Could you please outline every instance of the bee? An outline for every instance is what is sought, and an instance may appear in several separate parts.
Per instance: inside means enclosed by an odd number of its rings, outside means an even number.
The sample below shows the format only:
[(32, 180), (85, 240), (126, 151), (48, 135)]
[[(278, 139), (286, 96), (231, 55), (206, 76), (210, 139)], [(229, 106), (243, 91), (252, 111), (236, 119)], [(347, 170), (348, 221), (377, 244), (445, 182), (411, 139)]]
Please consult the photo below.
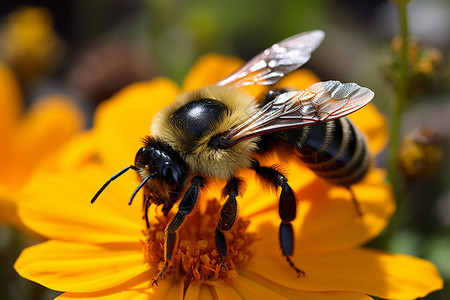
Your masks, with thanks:
[[(290, 37), (270, 47), (252, 59), (231, 75), (212, 85), (179, 95), (173, 102), (155, 115), (151, 128), (151, 135), (144, 138), (144, 146), (137, 151), (134, 164), (123, 169), (106, 182), (93, 197), (91, 204), (110, 183), (130, 169), (136, 171), (141, 181), (129, 199), (129, 205), (139, 190), (143, 189), (145, 222), (149, 228), (148, 210), (151, 204), (162, 205), (162, 212), (167, 215), (175, 203), (179, 202), (176, 213), (165, 228), (165, 261), (162, 269), (153, 280), (153, 284), (157, 283), (167, 270), (177, 244), (179, 230), (188, 215), (192, 213), (199, 196), (210, 178), (218, 178), (228, 181), (222, 191), (225, 200), (215, 232), (215, 245), (222, 258), (226, 258), (228, 249), (224, 233), (233, 227), (237, 214), (237, 196), (242, 195), (244, 180), (235, 175), (238, 169), (247, 168), (253, 169), (264, 185), (279, 191), (279, 214), (280, 218), (279, 237), (282, 254), (298, 276), (305, 274), (291, 262), (294, 246), (294, 231), (291, 223), (296, 217), (297, 204), (296, 196), (288, 183), (288, 178), (277, 167), (261, 166), (255, 156), (270, 151), (275, 151), (284, 145), (292, 148), (296, 156), (320, 177), (334, 184), (349, 188), (366, 174), (370, 164), (369, 154), (363, 135), (351, 121), (345, 117), (370, 102), (374, 95), (372, 91), (356, 84), (333, 81), (318, 82), (303, 90), (278, 89), (269, 91), (259, 99), (254, 99), (238, 89), (250, 85), (272, 86), (287, 74), (297, 69), (309, 60), (311, 54), (323, 40), (324, 32), (315, 30)], [(362, 213), (353, 195), (358, 214)]]

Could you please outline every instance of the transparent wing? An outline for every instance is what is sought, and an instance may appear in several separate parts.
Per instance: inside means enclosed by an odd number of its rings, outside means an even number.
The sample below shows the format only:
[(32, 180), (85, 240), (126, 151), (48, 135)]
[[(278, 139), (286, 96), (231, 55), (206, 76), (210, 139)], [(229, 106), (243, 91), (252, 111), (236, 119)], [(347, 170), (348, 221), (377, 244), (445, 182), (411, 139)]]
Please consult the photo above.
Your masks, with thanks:
[(353, 83), (342, 83), (338, 81), (327, 81), (314, 84), (305, 90), (285, 92), (261, 108), (258, 112), (243, 123), (233, 128), (224, 134), (223, 138), (230, 144), (234, 144), (246, 139), (268, 133), (283, 130), (330, 121), (347, 115), (359, 109), (371, 101), (375, 94), (370, 90)]
[(227, 86), (238, 87), (252, 85), (270, 85), (274, 84), (287, 74), (297, 69), (309, 60), (312, 52), (317, 48), (324, 38), (324, 31), (316, 30), (295, 35), (284, 40), (272, 46), (252, 59), (234, 73), (217, 83), (220, 86)]

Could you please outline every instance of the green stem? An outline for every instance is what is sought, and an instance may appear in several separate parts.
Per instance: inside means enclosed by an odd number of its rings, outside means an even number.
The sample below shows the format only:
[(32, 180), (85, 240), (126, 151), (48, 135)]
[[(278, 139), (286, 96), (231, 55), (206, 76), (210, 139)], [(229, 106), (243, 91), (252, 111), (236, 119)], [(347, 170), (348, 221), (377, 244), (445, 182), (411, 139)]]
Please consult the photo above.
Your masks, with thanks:
[(396, 98), (392, 105), (390, 117), (391, 126), (390, 131), (391, 135), (389, 149), (389, 159), (388, 178), (393, 187), (396, 201), (398, 207), (396, 212), (392, 217), (390, 226), (387, 229), (385, 236), (386, 243), (389, 243), (389, 241), (398, 227), (399, 216), (401, 213), (403, 204), (404, 194), (400, 185), (402, 184), (399, 171), (397, 160), (400, 142), (401, 119), (407, 95), (408, 65), (408, 52), (409, 38), (407, 14), (407, 10), (406, 9), (408, 1), (395, 1), (397, 5), (398, 11), (402, 42), (402, 46), (400, 54), (400, 63), (397, 75), (396, 90)]
[(392, 106), (390, 118), (391, 126), (390, 134), (391, 134), (389, 150), (389, 179), (395, 190), (396, 194), (398, 194), (399, 188), (399, 171), (397, 163), (397, 158), (399, 147), (399, 142), (401, 119), (404, 103), (406, 99), (407, 85), (407, 78), (408, 48), (409, 38), (407, 20), (406, 3), (401, 2), (397, 4), (401, 31), (402, 45), (400, 56), (400, 63), (397, 77), (396, 92), (396, 98)]

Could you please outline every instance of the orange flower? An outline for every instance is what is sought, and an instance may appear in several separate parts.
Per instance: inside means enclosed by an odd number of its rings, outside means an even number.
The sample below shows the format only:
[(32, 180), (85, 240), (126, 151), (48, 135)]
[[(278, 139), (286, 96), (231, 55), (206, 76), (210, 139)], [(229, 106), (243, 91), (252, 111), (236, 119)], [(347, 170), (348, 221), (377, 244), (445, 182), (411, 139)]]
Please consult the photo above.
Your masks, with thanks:
[(48, 158), (56, 153), (62, 143), (82, 127), (84, 122), (81, 112), (62, 95), (55, 94), (46, 96), (34, 104), (30, 109), (23, 113), (22, 95), (15, 77), (11, 70), (5, 65), (0, 62), (0, 139), (1, 143), (0, 152), (0, 221), (18, 225), (20, 222), (17, 217), (15, 200), (16, 194), (29, 179), (34, 170), (38, 167), (48, 162)]
[[(19, 211), (25, 223), (41, 234), (49, 237), (50, 241), (25, 249), (14, 266), (22, 276), (52, 289), (66, 292), (57, 299), (129, 299), (140, 298), (165, 299), (371, 299), (368, 295), (396, 299), (411, 299), (422, 296), (442, 287), (442, 281), (435, 267), (427, 261), (404, 255), (394, 255), (360, 247), (383, 229), (394, 208), (390, 187), (384, 181), (384, 171), (373, 168), (364, 179), (353, 187), (365, 215), (358, 217), (347, 190), (329, 184), (318, 178), (308, 169), (293, 158), (266, 157), (265, 163), (282, 163), (287, 172), (290, 184), (300, 201), (300, 212), (294, 223), (297, 247), (291, 260), (307, 274), (299, 279), (282, 257), (277, 238), (279, 219), (276, 208), (277, 196), (263, 191), (250, 170), (239, 173), (247, 182), (246, 194), (238, 199), (240, 209), (238, 224), (227, 236), (231, 254), (225, 262), (227, 269), (220, 266), (213, 245), (213, 234), (217, 220), (217, 203), (223, 183), (214, 181), (200, 200), (200, 207), (181, 229), (179, 246), (173, 260), (173, 266), (158, 286), (151, 286), (151, 281), (157, 272), (163, 255), (162, 244), (163, 229), (168, 220), (157, 210), (150, 210), (151, 229), (145, 229), (140, 205), (127, 206), (126, 201), (137, 184), (133, 175), (126, 174), (109, 186), (93, 206), (88, 202), (98, 189), (111, 174), (132, 163), (141, 138), (147, 134), (154, 114), (173, 100), (181, 91), (172, 81), (160, 78), (149, 82), (134, 84), (123, 90), (109, 101), (102, 104), (96, 115), (94, 128), (88, 137), (72, 145), (95, 150), (97, 162), (81, 163), (80, 154), (63, 155), (61, 160), (67, 167), (59, 173), (40, 172), (24, 191)], [(239, 60), (218, 56), (206, 56), (199, 61), (187, 77), (182, 90), (194, 89), (219, 80), (239, 65)], [(386, 140), (385, 122), (373, 106), (368, 106), (351, 116), (367, 136), (370, 149), (375, 153), (380, 150)], [(279, 83), (302, 88), (317, 80), (309, 71), (299, 71)], [(95, 143), (87, 148), (84, 143)]]

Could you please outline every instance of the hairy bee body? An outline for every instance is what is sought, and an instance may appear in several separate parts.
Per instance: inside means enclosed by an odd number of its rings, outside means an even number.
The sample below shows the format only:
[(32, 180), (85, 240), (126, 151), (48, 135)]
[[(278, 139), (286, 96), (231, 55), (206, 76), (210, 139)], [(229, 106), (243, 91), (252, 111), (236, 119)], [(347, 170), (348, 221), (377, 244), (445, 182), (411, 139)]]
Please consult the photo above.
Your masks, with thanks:
[[(251, 116), (260, 107), (250, 98), (238, 91), (224, 87), (210, 86), (210, 87), (184, 94), (171, 105), (159, 112), (152, 125), (152, 135), (164, 141), (177, 151), (190, 168), (193, 173), (227, 180), (235, 174), (238, 168), (248, 168), (251, 164), (252, 154), (256, 152), (266, 152), (264, 143), (257, 143), (259, 138), (250, 139), (224, 149), (219, 149), (211, 147), (208, 142), (217, 134), (225, 132)], [(357, 127), (347, 118), (343, 117), (328, 122), (282, 131), (275, 134), (263, 135), (262, 139), (281, 141), (294, 147), (294, 152), (305, 165), (311, 169), (316, 175), (334, 184), (345, 186), (349, 186), (360, 180), (366, 173), (370, 164), (370, 156), (363, 136)]]
[(208, 143), (215, 135), (225, 132), (241, 123), (254, 114), (259, 109), (259, 105), (252, 99), (243, 93), (225, 86), (211, 86), (180, 95), (173, 104), (166, 107), (155, 116), (151, 127), (152, 135), (166, 142), (179, 153), (190, 167), (192, 173), (208, 177), (228, 180), (233, 176), (238, 168), (249, 168), (251, 164), (251, 154), (257, 150), (256, 138), (249, 139), (225, 149), (212, 148)]

